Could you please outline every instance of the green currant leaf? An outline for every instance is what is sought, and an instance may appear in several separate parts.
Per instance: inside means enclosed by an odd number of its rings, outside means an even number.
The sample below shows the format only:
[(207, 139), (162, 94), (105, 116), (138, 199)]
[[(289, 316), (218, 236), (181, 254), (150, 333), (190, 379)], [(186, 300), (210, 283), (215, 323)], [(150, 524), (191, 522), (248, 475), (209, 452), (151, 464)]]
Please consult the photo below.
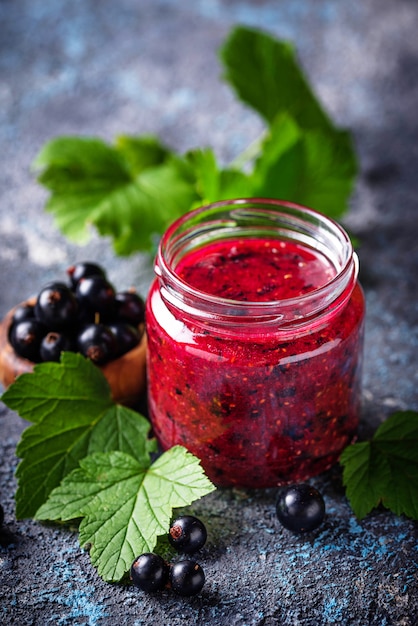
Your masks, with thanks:
[(148, 169), (136, 178), (135, 182), (116, 192), (92, 211), (90, 215), (90, 221), (95, 225), (102, 236), (108, 235), (112, 237), (115, 252), (119, 255), (125, 255), (141, 250), (151, 250), (156, 236), (160, 235), (169, 225), (173, 221), (185, 212), (190, 209), (197, 196), (194, 191), (193, 184), (184, 177), (184, 170), (179, 166), (179, 162), (174, 159), (157, 167)]
[(218, 199), (219, 195), (219, 177), (220, 173), (215, 154), (210, 148), (205, 149), (197, 149), (189, 151), (186, 156), (191, 167), (193, 169), (196, 181), (195, 186), (199, 199), (196, 204), (200, 205), (210, 203), (214, 198)]
[(71, 240), (81, 244), (88, 242), (91, 227), (96, 228), (99, 234), (111, 238), (115, 252), (121, 256), (144, 250), (154, 253), (156, 241), (172, 222), (187, 211), (200, 205), (227, 199), (257, 196), (284, 199), (305, 204), (333, 217), (338, 217), (346, 211), (357, 170), (357, 160), (349, 133), (335, 127), (315, 95), (298, 62), (292, 46), (256, 29), (238, 27), (232, 30), (220, 51), (226, 78), (242, 101), (261, 115), (268, 125), (266, 136), (252, 144), (227, 167), (220, 167), (211, 148), (193, 150), (185, 155), (178, 155), (152, 136), (118, 136), (112, 146), (94, 137), (57, 137), (45, 145), (33, 163), (39, 173), (38, 181), (51, 192), (45, 208), (53, 214), (57, 227)]
[(343, 214), (347, 209), (349, 197), (352, 191), (356, 173), (356, 163), (350, 137), (345, 131), (336, 132), (331, 136), (315, 129), (306, 131), (300, 128), (295, 120), (287, 114), (278, 114), (263, 142), (260, 155), (256, 161), (253, 174), (253, 191), (255, 196), (283, 198), (318, 209), (330, 216), (337, 217)]
[(292, 46), (256, 29), (238, 26), (231, 33), (220, 51), (221, 58), (225, 66), (225, 77), (231, 84), (240, 99), (260, 114), (268, 124), (269, 129), (260, 145), (250, 183), (253, 196), (279, 198), (307, 205), (333, 217), (339, 217), (347, 211), (349, 199), (358, 169), (356, 156), (350, 133), (336, 128), (316, 97), (296, 59)]
[(110, 388), (106, 379), (98, 368), (79, 354), (68, 352), (62, 354), (61, 363), (49, 362), (36, 365), (33, 372), (19, 376), (8, 388), (3, 394), (1, 399), (8, 407), (15, 411), (24, 419), (35, 424), (46, 418), (58, 419), (56, 415), (57, 407), (64, 423), (73, 415), (85, 413), (89, 415), (97, 411), (101, 412), (106, 409), (112, 404)]
[(152, 551), (156, 544), (158, 536), (167, 533), (173, 508), (187, 505), (216, 489), (202, 471), (199, 460), (180, 446), (175, 446), (163, 454), (150, 466), (143, 463), (123, 452), (96, 453), (83, 459), (78, 469), (73, 470), (51, 494), (48, 500), (37, 512), (36, 518), (43, 520), (69, 520), (83, 517), (79, 530), (80, 545), (90, 545), (90, 557), (100, 576), (109, 582), (122, 580), (135, 557), (144, 552)]
[(381, 504), (398, 515), (404, 514), (413, 519), (418, 519), (418, 413), (411, 411), (396, 412), (386, 420), (376, 431), (371, 441), (357, 443), (347, 447), (341, 456), (340, 461), (343, 466), (343, 481), (346, 487), (347, 496), (356, 515), (361, 519), (377, 506)]
[(231, 167), (222, 169), (218, 166), (215, 155), (211, 149), (197, 150), (190, 151), (187, 155), (188, 160), (193, 170), (196, 181), (196, 191), (199, 196), (199, 201), (194, 204), (196, 206), (229, 199), (247, 197), (251, 196), (253, 191), (253, 183), (250, 176), (239, 170)]
[(51, 192), (45, 208), (53, 214), (58, 227), (69, 239), (81, 244), (88, 242), (91, 225), (96, 227), (101, 236), (112, 236), (115, 252), (123, 256), (141, 250), (152, 249), (154, 235), (159, 234), (175, 219), (191, 207), (196, 198), (192, 173), (187, 167), (187, 161), (178, 157), (153, 138), (122, 136), (116, 139), (116, 145), (112, 146), (96, 138), (76, 137), (58, 137), (47, 143), (34, 161), (34, 168), (41, 171), (37, 180)]
[(260, 154), (255, 163), (253, 174), (254, 183), (257, 195), (268, 197), (288, 198), (294, 200), (295, 192), (300, 194), (300, 184), (303, 188), (307, 169), (303, 146), (304, 134), (295, 121), (287, 113), (277, 116), (270, 130), (266, 135), (261, 146)]
[(110, 389), (106, 379), (99, 368), (79, 354), (64, 352), (60, 363), (43, 363), (35, 366), (33, 373), (23, 374), (3, 393), (2, 400), (9, 408), (18, 412), (21, 417), (33, 423), (23, 433), (17, 448), (17, 455), (22, 459), (17, 468), (18, 488), (16, 494), (16, 514), (18, 518), (31, 517), (45, 501), (52, 489), (58, 485), (64, 477), (77, 466), (80, 459), (93, 452), (111, 450), (120, 450), (128, 453), (142, 462), (148, 462), (150, 452), (156, 449), (155, 440), (149, 439), (150, 424), (144, 417), (132, 410), (113, 402)]
[(160, 143), (159, 139), (153, 136), (137, 136), (119, 135), (115, 141), (115, 147), (118, 153), (122, 156), (132, 177), (138, 175), (147, 168), (158, 166), (165, 162), (170, 156), (170, 150), (165, 146)]
[(278, 113), (288, 113), (295, 119), (301, 129), (332, 129), (332, 122), (323, 109), (312, 90), (296, 58), (293, 47), (290, 43), (278, 40), (266, 33), (250, 27), (238, 26), (233, 29), (220, 49), (220, 58), (224, 65), (224, 77), (232, 86), (240, 99), (260, 114), (268, 124), (272, 124)]

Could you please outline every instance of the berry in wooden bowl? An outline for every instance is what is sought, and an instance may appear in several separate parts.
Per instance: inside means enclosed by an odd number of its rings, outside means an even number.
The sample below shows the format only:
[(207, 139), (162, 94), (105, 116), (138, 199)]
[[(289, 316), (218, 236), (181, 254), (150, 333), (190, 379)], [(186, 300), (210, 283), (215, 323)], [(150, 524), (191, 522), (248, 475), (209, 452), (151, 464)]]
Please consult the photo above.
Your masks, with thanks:
[(0, 325), (0, 383), (5, 387), (11, 384), (18, 375), (32, 371), (36, 363), (47, 361), (59, 361), (62, 351), (79, 352), (98, 366), (106, 377), (111, 388), (113, 398), (116, 402), (128, 405), (134, 405), (141, 401), (145, 392), (146, 380), (145, 364), (146, 340), (144, 329), (144, 304), (142, 298), (133, 290), (118, 293), (108, 280), (103, 269), (94, 263), (80, 263), (68, 268), (69, 284), (57, 281), (48, 284), (34, 297), (18, 305), (9, 311)]

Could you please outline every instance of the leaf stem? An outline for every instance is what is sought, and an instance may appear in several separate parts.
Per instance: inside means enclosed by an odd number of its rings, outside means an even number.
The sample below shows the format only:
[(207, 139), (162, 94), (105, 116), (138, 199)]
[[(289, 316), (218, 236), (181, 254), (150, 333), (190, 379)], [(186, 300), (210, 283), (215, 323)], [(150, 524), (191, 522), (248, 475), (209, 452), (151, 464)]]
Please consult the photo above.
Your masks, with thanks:
[(243, 169), (246, 164), (252, 161), (260, 154), (261, 150), (262, 144), (267, 134), (267, 130), (265, 130), (239, 154), (230, 162), (229, 167), (233, 169)]

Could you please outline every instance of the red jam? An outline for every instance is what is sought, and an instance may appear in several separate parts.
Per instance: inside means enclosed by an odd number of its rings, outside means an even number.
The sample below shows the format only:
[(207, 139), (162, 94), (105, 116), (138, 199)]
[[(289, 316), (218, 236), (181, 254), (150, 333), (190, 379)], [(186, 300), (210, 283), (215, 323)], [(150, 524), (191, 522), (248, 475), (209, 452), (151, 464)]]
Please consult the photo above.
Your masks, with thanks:
[[(149, 409), (154, 431), (163, 449), (180, 443), (200, 458), (207, 475), (219, 486), (264, 487), (304, 480), (329, 468), (356, 434), (360, 405), (361, 351), (364, 308), (363, 293), (353, 277), (323, 305), (306, 311), (303, 300), (332, 285), (340, 270), (321, 252), (303, 242), (277, 237), (243, 236), (242, 227), (237, 238), (232, 235), (204, 243), (171, 260), (169, 265), (177, 288), (186, 290), (179, 297), (157, 263), (158, 277), (150, 290), (147, 306)], [(281, 310), (280, 303), (288, 304), (284, 317), (271, 312)], [(260, 315), (259, 303), (270, 308), (267, 315)]]
[(214, 243), (189, 255), (179, 263), (175, 269), (177, 274), (187, 283), (199, 290), (209, 294), (232, 300), (251, 301), (269, 301), (295, 297), (311, 291), (325, 284), (335, 276), (335, 269), (325, 258), (321, 258), (313, 251), (292, 242), (261, 239), (242, 239)]

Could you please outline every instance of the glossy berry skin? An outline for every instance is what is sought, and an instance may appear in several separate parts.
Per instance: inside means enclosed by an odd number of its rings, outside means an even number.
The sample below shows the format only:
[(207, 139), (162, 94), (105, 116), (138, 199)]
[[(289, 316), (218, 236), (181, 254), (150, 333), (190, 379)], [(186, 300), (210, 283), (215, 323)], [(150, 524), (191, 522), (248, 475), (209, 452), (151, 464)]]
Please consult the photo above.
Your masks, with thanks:
[(77, 346), (79, 351), (97, 365), (101, 365), (113, 359), (116, 351), (115, 338), (109, 327), (103, 324), (99, 323), (97, 324), (89, 324), (79, 333), (77, 340)]
[(92, 316), (94, 321), (94, 316), (98, 315), (101, 322), (113, 319), (116, 309), (115, 290), (112, 284), (105, 278), (101, 276), (93, 276), (81, 279), (77, 284), (75, 293), (81, 309)]
[(137, 328), (129, 324), (121, 322), (117, 322), (108, 325), (115, 338), (116, 346), (115, 358), (121, 356), (135, 347), (140, 343), (141, 336)]
[(145, 321), (145, 304), (142, 298), (134, 291), (124, 291), (116, 294), (116, 313), (119, 320), (122, 320), (134, 326), (137, 326)]
[(24, 320), (11, 325), (9, 332), (9, 341), (16, 353), (20, 356), (34, 362), (38, 362), (40, 359), (39, 351), (41, 342), (46, 333), (46, 328), (41, 322), (33, 318), (33, 319)]
[(79, 262), (67, 268), (67, 273), (69, 277), (70, 283), (73, 289), (75, 289), (80, 280), (84, 278), (95, 276), (100, 276), (106, 279), (106, 273), (104, 269), (99, 265), (95, 263), (91, 262)]
[(35, 315), (34, 310), (34, 305), (32, 304), (25, 303), (16, 307), (11, 322), (12, 324), (29, 319), (33, 319)]
[(169, 567), (162, 557), (153, 553), (144, 553), (136, 558), (133, 562), (130, 569), (130, 577), (133, 584), (143, 591), (148, 592), (158, 591), (164, 588), (168, 581)]
[(72, 325), (77, 321), (78, 307), (77, 301), (72, 291), (63, 283), (55, 282), (48, 285), (41, 290), (38, 296), (35, 306), (35, 316), (51, 330), (59, 330)]
[(170, 566), (169, 579), (172, 590), (179, 595), (184, 596), (192, 596), (198, 594), (201, 590), (205, 582), (205, 576), (202, 567), (196, 562), (192, 560), (183, 560), (171, 564)]
[(197, 551), (205, 544), (207, 537), (207, 533), (205, 525), (197, 518), (189, 515), (179, 517), (173, 521), (170, 527), (168, 537), (170, 544), (177, 550), (189, 554)]
[(43, 361), (59, 361), (63, 351), (74, 351), (74, 342), (71, 337), (57, 331), (51, 331), (43, 338), (40, 347), (40, 356)]
[(276, 504), (276, 511), (278, 519), (285, 528), (296, 533), (300, 533), (312, 531), (319, 527), (323, 521), (325, 516), (325, 505), (323, 497), (317, 489), (310, 485), (305, 483), (291, 485), (283, 488), (279, 492)]

